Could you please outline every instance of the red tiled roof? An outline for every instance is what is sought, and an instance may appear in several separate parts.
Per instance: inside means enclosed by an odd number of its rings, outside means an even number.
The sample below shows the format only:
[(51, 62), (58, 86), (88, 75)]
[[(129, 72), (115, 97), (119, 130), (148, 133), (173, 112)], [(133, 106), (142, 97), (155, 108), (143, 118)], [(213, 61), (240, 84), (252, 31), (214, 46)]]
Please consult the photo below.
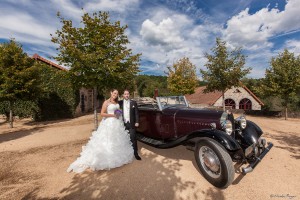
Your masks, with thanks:
[[(196, 88), (194, 93), (190, 95), (185, 95), (186, 99), (192, 104), (201, 104), (212, 105), (222, 96), (222, 92), (219, 91), (207, 93), (204, 93), (204, 88), (205, 90), (206, 86), (204, 86)], [(242, 88), (243, 87), (260, 105), (264, 105), (262, 101), (255, 95), (244, 85), (240, 82)]]
[(262, 101), (254, 94), (244, 85), (241, 83), (240, 83), (245, 90), (256, 100), (259, 104), (263, 106), (264, 105)]
[(52, 61), (46, 59), (42, 57), (37, 54), (34, 54), (33, 57), (35, 59), (41, 61), (54, 67), (60, 70), (68, 71), (67, 70), (67, 69), (53, 62), (50, 62)]
[(212, 105), (222, 96), (222, 92), (216, 91), (217, 92), (204, 93), (204, 88), (205, 90), (206, 86), (202, 86), (195, 89), (195, 93), (189, 95), (185, 95), (186, 99), (192, 104), (201, 104)]

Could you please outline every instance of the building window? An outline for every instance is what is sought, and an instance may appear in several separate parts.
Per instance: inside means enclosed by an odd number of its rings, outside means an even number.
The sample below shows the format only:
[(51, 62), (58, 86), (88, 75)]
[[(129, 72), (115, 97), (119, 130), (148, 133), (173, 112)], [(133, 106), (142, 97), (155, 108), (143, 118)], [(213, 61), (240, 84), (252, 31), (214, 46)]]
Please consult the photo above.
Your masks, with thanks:
[(239, 109), (248, 110), (252, 110), (252, 103), (249, 99), (245, 98), (241, 100), (239, 104)]
[(225, 99), (225, 106), (227, 107), (231, 107), (233, 109), (237, 108), (236, 107), (235, 101), (232, 99)]

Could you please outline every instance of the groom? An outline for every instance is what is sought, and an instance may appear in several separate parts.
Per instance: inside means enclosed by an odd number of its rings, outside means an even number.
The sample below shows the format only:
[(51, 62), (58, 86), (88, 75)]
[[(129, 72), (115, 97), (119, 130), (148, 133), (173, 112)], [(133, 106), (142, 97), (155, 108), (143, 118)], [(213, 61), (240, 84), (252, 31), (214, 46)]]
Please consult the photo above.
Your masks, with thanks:
[(130, 134), (130, 138), (133, 146), (135, 158), (138, 160), (141, 160), (141, 158), (138, 154), (137, 142), (136, 135), (136, 130), (135, 130), (139, 125), (139, 119), (138, 110), (136, 102), (129, 99), (130, 95), (130, 94), (129, 90), (124, 90), (123, 97), (124, 99), (120, 101), (119, 102), (120, 107), (123, 111), (123, 117), (124, 123), (126, 130), (128, 130)]

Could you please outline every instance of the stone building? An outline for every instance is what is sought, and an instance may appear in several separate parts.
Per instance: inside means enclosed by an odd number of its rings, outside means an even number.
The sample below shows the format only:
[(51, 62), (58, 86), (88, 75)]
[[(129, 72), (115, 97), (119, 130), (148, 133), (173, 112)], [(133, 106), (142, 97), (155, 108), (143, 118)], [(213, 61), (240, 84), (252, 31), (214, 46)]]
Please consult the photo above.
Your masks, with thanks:
[[(224, 95), (225, 99), (225, 106), (233, 109), (252, 110), (261, 110), (261, 107), (264, 105), (262, 101), (250, 91), (247, 87), (242, 84), (241, 85), (240, 87), (233, 87), (230, 89), (226, 90)], [(222, 92), (216, 91), (217, 92), (204, 93), (205, 86), (201, 87), (199, 87), (195, 89), (195, 93), (190, 95), (185, 95), (191, 107), (197, 107), (201, 108), (208, 107), (218, 107), (218, 108), (222, 107)]]
[[(94, 100), (93, 89), (90, 89), (82, 88), (79, 90), (80, 96), (80, 100), (79, 104), (76, 108), (75, 114), (81, 114), (89, 112), (93, 110), (93, 106), (94, 102), (93, 102)], [(97, 103), (97, 108), (99, 107), (99, 103), (97, 100), (96, 105)]]

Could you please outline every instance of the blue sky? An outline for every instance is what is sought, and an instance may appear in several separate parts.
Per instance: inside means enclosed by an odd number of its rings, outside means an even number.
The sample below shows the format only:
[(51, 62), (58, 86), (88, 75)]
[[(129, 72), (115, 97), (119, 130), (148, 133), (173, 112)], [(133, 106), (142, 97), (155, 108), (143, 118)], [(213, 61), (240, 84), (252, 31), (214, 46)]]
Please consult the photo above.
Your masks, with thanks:
[(75, 26), (80, 26), (80, 22), (83, 12), (109, 11), (112, 21), (120, 20), (122, 25), (127, 24), (129, 27), (126, 32), (130, 41), (129, 47), (136, 53), (142, 53), (140, 68), (142, 74), (164, 75), (166, 68), (183, 57), (188, 57), (197, 68), (197, 72), (200, 78), (199, 68), (205, 69), (206, 60), (203, 56), (205, 52), (210, 53), (210, 49), (215, 46), (216, 36), (227, 42), (228, 48), (242, 47), (244, 53), (247, 57), (245, 65), (253, 68), (248, 77), (253, 78), (259, 78), (264, 77), (265, 70), (269, 65), (270, 60), (285, 48), (299, 56), (300, 51), (300, 0), (229, 0), (225, 1), (213, 0), (119, 0), (0, 0), (0, 43), (12, 38), (22, 44), (26, 53), (31, 56), (36, 53), (48, 59), (57, 54), (56, 45), (51, 42), (50, 34), (55, 32), (61, 25), (55, 14), (59, 11), (65, 19), (71, 19)]

